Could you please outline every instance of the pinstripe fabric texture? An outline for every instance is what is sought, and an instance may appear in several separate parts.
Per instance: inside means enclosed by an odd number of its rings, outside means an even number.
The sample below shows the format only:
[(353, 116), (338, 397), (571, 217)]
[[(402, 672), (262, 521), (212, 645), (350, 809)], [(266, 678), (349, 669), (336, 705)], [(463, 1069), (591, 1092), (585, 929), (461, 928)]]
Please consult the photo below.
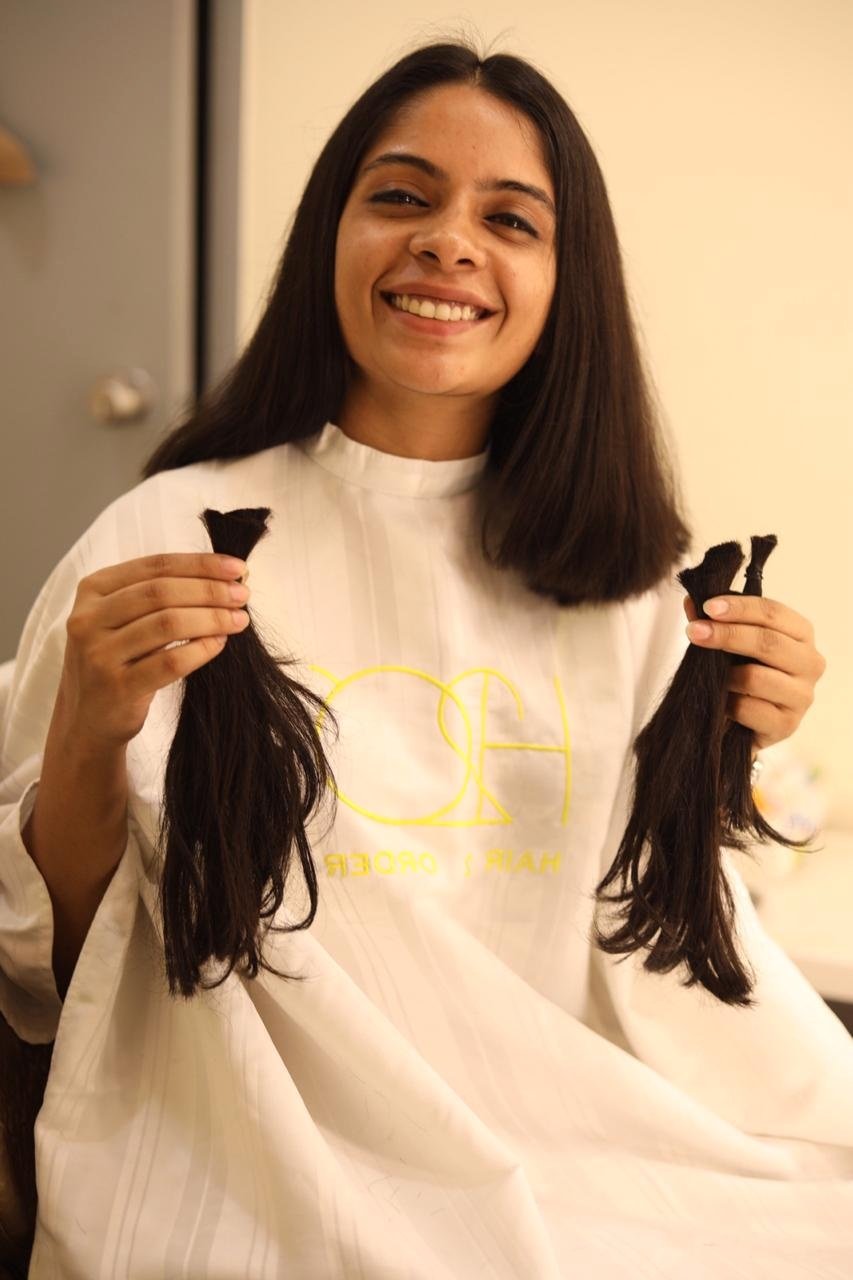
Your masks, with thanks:
[[(559, 608), (482, 562), (471, 502), (489, 455), (441, 463), (388, 455), (349, 439), (331, 422), (312, 438), (228, 463), (205, 463), (154, 476), (108, 506), (56, 567), (37, 598), (21, 636), (4, 729), (0, 780), (0, 1009), (23, 1038), (57, 1043), (36, 1136), (40, 1210), (31, 1274), (42, 1280), (267, 1280), (795, 1280), (853, 1275), (853, 1040), (793, 964), (762, 930), (738, 871), (727, 861), (742, 946), (757, 976), (756, 1010), (725, 1008), (675, 974), (650, 977), (636, 956), (618, 962), (590, 946), (595, 885), (613, 860), (628, 813), (632, 740), (675, 671), (686, 644), (680, 590), (674, 580), (620, 606)], [(152, 552), (208, 550), (201, 510), (271, 506), (270, 533), (251, 556), (252, 611), (268, 644), (298, 659), (294, 673), (334, 706), (342, 734), (327, 746), (339, 789), (335, 823), (325, 807), (311, 830), (321, 905), (311, 930), (267, 940), (271, 961), (308, 981), (237, 977), (191, 1001), (169, 999), (163, 972), (155, 845), (163, 772), (178, 710), (178, 688), (162, 690), (128, 752), (131, 807), (129, 842), (87, 938), (63, 1005), (52, 982), (50, 898), (19, 837), (33, 805), (77, 581), (98, 568)], [(282, 911), (301, 918), (299, 894)]]

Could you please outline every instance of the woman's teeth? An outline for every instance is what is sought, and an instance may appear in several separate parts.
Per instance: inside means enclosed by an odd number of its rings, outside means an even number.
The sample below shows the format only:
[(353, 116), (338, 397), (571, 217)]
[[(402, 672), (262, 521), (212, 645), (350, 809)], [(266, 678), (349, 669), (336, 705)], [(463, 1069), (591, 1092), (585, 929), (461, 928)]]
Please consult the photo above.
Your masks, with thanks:
[(449, 322), (468, 321), (478, 319), (483, 313), (477, 308), (467, 305), (405, 295), (389, 295), (391, 303), (396, 308), (424, 318), (432, 318)]

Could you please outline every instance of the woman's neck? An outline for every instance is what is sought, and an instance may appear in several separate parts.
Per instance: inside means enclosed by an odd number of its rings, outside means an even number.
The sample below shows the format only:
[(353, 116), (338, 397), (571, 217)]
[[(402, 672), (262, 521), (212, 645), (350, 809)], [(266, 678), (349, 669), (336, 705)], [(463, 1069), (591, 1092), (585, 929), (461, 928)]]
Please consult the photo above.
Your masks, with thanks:
[(386, 453), (399, 456), (437, 461), (468, 458), (487, 449), (490, 423), (494, 412), (496, 396), (477, 400), (464, 396), (436, 395), (430, 396), (401, 388), (378, 392), (360, 381), (350, 385), (337, 416), (336, 425), (350, 438)]

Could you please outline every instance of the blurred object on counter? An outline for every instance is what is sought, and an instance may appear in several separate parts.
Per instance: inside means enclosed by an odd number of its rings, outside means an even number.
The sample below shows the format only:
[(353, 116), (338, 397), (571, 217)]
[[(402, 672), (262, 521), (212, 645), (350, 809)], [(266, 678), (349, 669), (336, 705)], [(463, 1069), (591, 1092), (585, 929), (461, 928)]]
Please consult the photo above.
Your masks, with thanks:
[(753, 845), (754, 858), (731, 850), (733, 860), (749, 890), (754, 902), (759, 901), (764, 890), (792, 874), (810, 858), (817, 856), (822, 845), (821, 830), (826, 820), (828, 800), (820, 769), (807, 760), (789, 739), (761, 751), (758, 758), (762, 766), (753, 786), (755, 804), (763, 816), (781, 834), (788, 838), (800, 839), (813, 837), (814, 851), (788, 849), (775, 843)]
[(758, 907), (760, 921), (768, 933), (788, 954), (823, 998), (841, 1007), (839, 1015), (847, 1028), (853, 1031), (853, 933), (849, 924), (853, 918), (853, 830), (826, 827), (816, 837), (817, 852), (801, 856), (802, 862), (793, 873), (767, 884)]

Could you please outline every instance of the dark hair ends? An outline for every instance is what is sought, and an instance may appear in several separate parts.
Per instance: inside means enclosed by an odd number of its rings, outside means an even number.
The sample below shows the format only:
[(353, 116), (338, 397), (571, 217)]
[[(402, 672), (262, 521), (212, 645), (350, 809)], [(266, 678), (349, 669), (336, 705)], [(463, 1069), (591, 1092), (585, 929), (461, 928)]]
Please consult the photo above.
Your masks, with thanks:
[[(243, 632), (231, 635), (220, 654), (186, 677), (178, 722), (166, 766), (160, 840), (164, 861), (160, 885), (167, 979), (171, 993), (190, 997), (199, 986), (217, 987), (235, 968), (253, 978), (262, 967), (279, 974), (264, 958), (261, 945), (266, 927), (282, 932), (306, 928), (314, 919), (318, 903), (317, 879), (305, 826), (334, 779), (314, 723), (304, 703), (314, 704), (338, 728), (334, 715), (322, 699), (281, 670), (290, 660), (272, 655), (262, 643), (254, 617)], [(219, 512), (208, 508), (201, 514), (215, 551), (246, 558), (267, 530), (269, 507)], [(309, 896), (308, 914), (296, 924), (271, 924), (284, 899), (294, 847)], [(202, 975), (210, 961), (226, 966), (214, 980)]]
[[(607, 936), (596, 923), (593, 927), (594, 943), (606, 953), (627, 955), (650, 946), (643, 968), (652, 973), (667, 973), (683, 962), (690, 974), (683, 986), (700, 984), (723, 1003), (753, 1008), (754, 973), (748, 975), (733, 937), (734, 909), (731, 890), (721, 864), (721, 848), (726, 846), (754, 856), (751, 838), (801, 850), (810, 841), (785, 838), (767, 822), (756, 807), (751, 786), (753, 731), (726, 716), (730, 666), (748, 660), (740, 655), (690, 645), (660, 704), (633, 744), (636, 758), (631, 814), (614, 863), (595, 891), (602, 902), (626, 903), (619, 915), (623, 926)], [(740, 594), (729, 585), (745, 559), (738, 542), (727, 542), (710, 548), (699, 566), (682, 570), (677, 577), (691, 597), (699, 618), (706, 618), (703, 603), (718, 594)], [(762, 569), (777, 540), (771, 535), (751, 538), (752, 555), (742, 595), (761, 595)], [(621, 876), (622, 891), (605, 898), (602, 893)]]

